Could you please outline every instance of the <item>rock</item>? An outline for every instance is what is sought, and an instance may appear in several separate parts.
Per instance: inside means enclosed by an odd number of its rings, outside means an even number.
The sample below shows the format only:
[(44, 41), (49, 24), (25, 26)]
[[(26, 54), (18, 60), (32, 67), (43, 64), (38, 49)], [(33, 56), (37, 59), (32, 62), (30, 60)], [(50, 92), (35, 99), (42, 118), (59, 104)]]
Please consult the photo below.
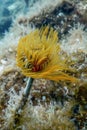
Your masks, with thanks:
[(0, 66), (0, 74), (1, 76), (4, 70), (4, 66)]
[(44, 12), (41, 14), (32, 18), (32, 20), (31, 18), (29, 22), (31, 25), (35, 25), (36, 28), (42, 28), (40, 27), (48, 25), (52, 27), (58, 31), (58, 36), (60, 40), (61, 38), (61, 36), (68, 33), (69, 30), (77, 23), (78, 23), (80, 18), (79, 17), (76, 11), (75, 5), (71, 2), (66, 2), (64, 1), (60, 6), (56, 6), (56, 8), (48, 13), (49, 12)]
[(7, 63), (7, 61), (3, 59), (1, 59), (1, 63), (4, 65), (8, 64)]
[(11, 54), (13, 52), (12, 48), (9, 48), (8, 50)]
[(61, 11), (65, 14), (70, 14), (74, 11), (75, 7), (74, 9), (75, 6), (72, 2), (64, 1), (60, 7)]

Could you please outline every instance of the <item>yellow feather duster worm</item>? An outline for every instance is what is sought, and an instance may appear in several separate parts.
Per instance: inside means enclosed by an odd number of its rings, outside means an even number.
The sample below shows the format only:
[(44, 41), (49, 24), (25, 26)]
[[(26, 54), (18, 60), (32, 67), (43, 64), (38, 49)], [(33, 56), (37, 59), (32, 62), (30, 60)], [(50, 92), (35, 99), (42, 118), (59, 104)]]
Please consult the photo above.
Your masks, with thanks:
[(52, 80), (57, 81), (61, 80), (76, 81), (76, 78), (72, 77), (65, 73), (65, 71), (69, 69), (65, 62), (65, 60), (63, 60), (61, 55), (60, 54), (61, 49), (60, 48), (59, 44), (57, 43), (58, 41), (58, 36), (57, 32), (52, 29), (54, 28), (50, 28), (47, 26), (48, 27), (44, 27), (39, 30), (40, 29), (37, 29), (32, 32), (28, 35), (20, 39), (17, 50), (17, 64), (21, 69), (23, 74), (28, 77), (37, 78), (43, 78)]

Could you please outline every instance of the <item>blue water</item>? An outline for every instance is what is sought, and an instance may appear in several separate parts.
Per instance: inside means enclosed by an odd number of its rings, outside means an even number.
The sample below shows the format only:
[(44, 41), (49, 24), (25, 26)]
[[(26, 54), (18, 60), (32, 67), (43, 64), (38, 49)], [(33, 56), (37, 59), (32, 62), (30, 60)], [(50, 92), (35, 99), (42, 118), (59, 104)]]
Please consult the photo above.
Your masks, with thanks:
[(3, 36), (4, 36), (5, 32), (8, 31), (10, 26), (12, 25), (13, 19), (15, 19), (17, 15), (22, 13), (23, 15), (23, 13), (26, 14), (27, 12), (28, 10), (29, 12), (30, 7), (33, 6), (34, 3), (38, 1), (39, 0), (0, 0), (0, 37)]

